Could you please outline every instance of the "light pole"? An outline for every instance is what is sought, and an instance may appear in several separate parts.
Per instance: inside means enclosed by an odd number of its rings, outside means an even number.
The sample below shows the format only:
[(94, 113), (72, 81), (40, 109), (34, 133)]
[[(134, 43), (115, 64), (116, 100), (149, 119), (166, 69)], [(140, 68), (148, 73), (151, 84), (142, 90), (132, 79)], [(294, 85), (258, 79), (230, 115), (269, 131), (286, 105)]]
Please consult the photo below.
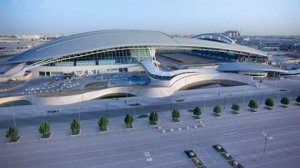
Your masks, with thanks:
[(268, 134), (264, 132), (261, 133), (264, 135), (265, 141), (264, 149), (264, 153), (266, 153), (267, 140), (270, 140), (275, 139), (273, 137)]
[(192, 144), (193, 132), (190, 137), (190, 149), (192, 149)]
[(77, 104), (78, 117), (80, 123), (80, 109), (79, 102), (77, 103), (78, 105)]
[(106, 102), (106, 116), (108, 119), (108, 102)]
[(144, 154), (146, 158), (147, 168), (149, 167), (149, 162), (152, 162), (153, 161), (152, 157), (151, 157), (149, 152), (144, 152)]
[(260, 97), (260, 106), (262, 103), (263, 94), (261, 92)]
[(224, 108), (225, 110), (226, 102), (226, 97), (224, 97)]
[(31, 98), (33, 111), (35, 114), (35, 108), (33, 98), (33, 91), (31, 94)]
[(13, 117), (14, 124), (15, 128), (17, 127), (16, 124), (15, 115), (13, 105), (13, 103), (11, 103), (11, 105)]
[(134, 104), (133, 109), (134, 107), (133, 112), (133, 118), (135, 114), (135, 110), (136, 106)]
[(205, 110), (206, 104), (206, 97), (204, 97), (204, 104), (203, 105)]

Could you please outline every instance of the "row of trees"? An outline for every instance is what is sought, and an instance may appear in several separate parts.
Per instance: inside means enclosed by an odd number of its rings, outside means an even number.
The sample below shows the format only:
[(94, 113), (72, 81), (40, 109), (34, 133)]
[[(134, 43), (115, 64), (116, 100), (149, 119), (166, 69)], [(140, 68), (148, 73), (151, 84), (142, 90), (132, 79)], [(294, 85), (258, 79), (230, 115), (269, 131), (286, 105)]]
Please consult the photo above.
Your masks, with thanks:
[[(179, 122), (180, 120), (180, 114), (179, 110), (175, 109), (172, 112), (172, 120), (175, 122)], [(199, 119), (201, 118), (200, 116), (202, 112), (200, 107), (196, 106), (192, 111), (195, 119)], [(257, 107), (258, 109), (258, 104), (255, 99), (254, 101), (253, 99), (249, 101), (248, 106), (252, 111), (256, 111)], [(236, 114), (239, 113), (240, 109), (240, 105), (236, 103), (233, 103), (231, 107), (232, 111)], [(217, 117), (221, 116), (222, 108), (218, 105), (213, 108), (214, 115), (219, 116)], [(150, 125), (156, 125), (157, 119), (155, 121), (154, 118), (157, 118), (157, 113), (151, 113), (150, 116), (149, 121), (150, 119)], [(270, 98), (267, 98), (265, 101), (265, 105), (270, 108), (274, 106), (274, 100)], [(287, 106), (289, 103), (290, 102), (288, 98), (287, 97), (283, 97), (281, 100), (281, 102), (282, 104)], [(300, 96), (299, 99), (300, 101)]]
[[(39, 131), (41, 134), (43, 139), (44, 138), (49, 138), (51, 135), (51, 129), (50, 125), (48, 121), (42, 121), (39, 127)], [(9, 141), (12, 142), (16, 142), (18, 141), (20, 137), (18, 133), (18, 128), (17, 130), (16, 126), (11, 126), (8, 130), (6, 134), (6, 137), (10, 139)], [(75, 119), (73, 119), (70, 125), (71, 133), (72, 135), (76, 135), (80, 134), (80, 124), (79, 120)], [(104, 116), (99, 119), (98, 124), (100, 131), (107, 131), (107, 127), (109, 122), (107, 118)], [(133, 126), (132, 127), (133, 120), (134, 120), (132, 115), (127, 114), (124, 119), (125, 124), (126, 128), (132, 128)]]
[[(42, 138), (49, 138), (51, 135), (51, 131), (50, 124), (46, 121), (44, 121), (40, 123), (39, 131), (42, 135)], [(15, 126), (11, 126), (8, 130), (6, 136), (6, 137), (10, 139), (10, 142), (15, 142), (17, 141), (21, 138), (18, 134), (18, 130)], [(80, 134), (80, 123), (77, 119), (73, 119), (70, 125), (70, 127), (72, 135), (76, 135)], [(107, 129), (109, 121), (106, 116), (103, 116), (99, 119), (98, 124), (100, 131), (107, 131)], [(128, 128), (133, 128), (133, 123), (134, 119), (132, 115), (128, 114), (127, 114), (124, 119), (125, 127)], [(157, 125), (158, 118), (158, 114), (156, 112), (152, 112), (149, 116), (149, 121), (150, 125)], [(275, 104), (273, 99), (268, 97), (265, 101), (265, 107), (272, 110)], [(195, 119), (201, 119), (200, 115), (202, 114), (201, 108), (197, 106), (192, 110)], [(180, 114), (179, 110), (175, 109), (172, 112), (172, 118), (174, 122), (179, 122), (180, 120)], [(252, 111), (256, 111), (258, 107), (258, 102), (257, 104), (256, 100), (253, 99), (249, 101), (248, 106)], [(288, 97), (282, 97), (281, 101), (280, 101), (283, 106), (287, 108), (290, 103), (290, 101)], [(218, 105), (213, 108), (213, 113), (217, 116), (221, 116), (221, 111), (222, 111), (221, 107)], [(231, 108), (234, 113), (239, 113), (240, 108), (239, 104), (233, 103), (235, 104), (232, 104)], [(295, 99), (298, 104), (300, 104), (300, 96), (299, 96)]]

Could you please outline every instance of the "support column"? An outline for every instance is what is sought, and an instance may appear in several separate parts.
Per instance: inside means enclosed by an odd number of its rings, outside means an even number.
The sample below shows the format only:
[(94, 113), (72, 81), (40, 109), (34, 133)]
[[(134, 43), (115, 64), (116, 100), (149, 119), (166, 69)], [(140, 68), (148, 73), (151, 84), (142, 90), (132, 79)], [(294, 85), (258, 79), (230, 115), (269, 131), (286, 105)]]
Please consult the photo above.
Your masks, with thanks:
[(148, 48), (150, 55), (152, 60), (151, 60), (153, 64), (154, 62), (154, 65), (157, 65), (158, 62), (155, 56), (156, 52), (156, 49), (154, 48)]

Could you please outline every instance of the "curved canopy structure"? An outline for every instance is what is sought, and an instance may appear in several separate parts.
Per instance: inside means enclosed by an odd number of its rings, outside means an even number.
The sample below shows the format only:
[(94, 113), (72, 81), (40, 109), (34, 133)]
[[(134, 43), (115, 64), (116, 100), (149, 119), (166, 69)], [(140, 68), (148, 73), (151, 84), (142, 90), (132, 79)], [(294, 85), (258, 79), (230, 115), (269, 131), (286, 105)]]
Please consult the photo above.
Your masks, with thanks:
[(123, 48), (152, 48), (156, 49), (163, 48), (174, 48), (193, 49), (209, 51), (216, 51), (234, 53), (242, 55), (253, 55), (261, 57), (267, 57), (266, 54), (255, 49), (235, 44), (230, 44), (205, 40), (182, 38), (175, 38), (161, 32), (155, 31), (129, 30), (105, 30), (101, 31), (96, 31), (72, 35), (60, 38), (43, 44), (27, 51), (7, 61), (8, 63), (34, 62), (43, 60), (52, 59), (73, 55), (92, 52), (102, 50), (111, 50)]
[(238, 62), (236, 63), (230, 63), (222, 64), (217, 67), (217, 70), (223, 72), (233, 72), (235, 71), (244, 72), (259, 71), (272, 72), (287, 73), (288, 71), (280, 69), (277, 68), (272, 66), (260, 64), (254, 63), (242, 63)]
[(149, 60), (143, 60), (145, 61), (141, 61), (140, 63), (148, 74), (153, 78), (156, 79), (165, 80), (169, 80), (178, 75), (188, 73), (199, 73), (204, 72), (198, 69), (184, 69), (172, 71), (163, 71), (161, 70), (157, 67)]
[(208, 40), (213, 41), (221, 42), (229, 44), (234, 44), (235, 42), (235, 41), (228, 37), (221, 34), (213, 33), (208, 33), (206, 34), (202, 34), (194, 36), (193, 38), (204, 40)]

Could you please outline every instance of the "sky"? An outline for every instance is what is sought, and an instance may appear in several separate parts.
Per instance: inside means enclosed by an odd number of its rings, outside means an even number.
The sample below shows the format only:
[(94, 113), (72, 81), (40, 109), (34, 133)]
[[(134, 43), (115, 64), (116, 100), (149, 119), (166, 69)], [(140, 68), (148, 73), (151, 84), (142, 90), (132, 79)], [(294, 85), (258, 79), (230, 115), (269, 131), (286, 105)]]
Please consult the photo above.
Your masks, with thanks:
[(300, 0), (0, 0), (0, 34), (73, 34), (83, 32), (108, 29), (123, 29), (154, 30), (161, 31), (170, 34), (190, 34), (213, 33), (222, 32), (228, 30), (238, 30), (244, 35), (300, 35)]

